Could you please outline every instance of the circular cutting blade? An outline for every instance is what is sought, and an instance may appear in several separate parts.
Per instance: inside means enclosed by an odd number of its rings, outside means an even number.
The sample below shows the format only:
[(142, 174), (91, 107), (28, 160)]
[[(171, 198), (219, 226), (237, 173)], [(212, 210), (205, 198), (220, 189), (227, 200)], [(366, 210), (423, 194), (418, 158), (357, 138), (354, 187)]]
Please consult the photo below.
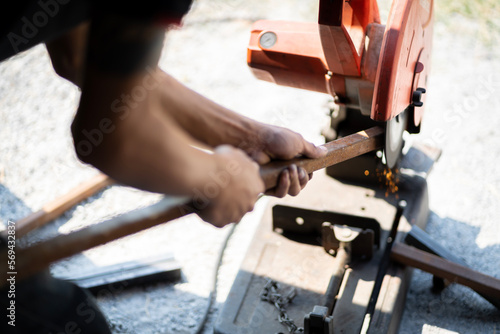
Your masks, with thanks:
[(403, 139), (403, 133), (407, 126), (408, 117), (408, 113), (406, 110), (390, 120), (386, 122), (386, 133), (384, 153), (385, 155), (386, 163), (389, 168), (393, 168), (395, 166), (401, 155), (404, 142)]

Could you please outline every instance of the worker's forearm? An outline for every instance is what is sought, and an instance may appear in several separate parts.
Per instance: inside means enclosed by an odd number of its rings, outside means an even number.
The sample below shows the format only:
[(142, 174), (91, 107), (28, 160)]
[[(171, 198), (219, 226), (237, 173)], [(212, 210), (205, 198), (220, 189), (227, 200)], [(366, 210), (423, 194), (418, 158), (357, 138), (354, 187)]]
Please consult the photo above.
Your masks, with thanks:
[[(154, 24), (139, 20), (133, 20), (112, 14), (102, 14), (93, 19), (88, 40), (88, 49), (80, 105), (72, 127), (76, 150), (82, 160), (95, 166), (120, 182), (146, 190), (164, 193), (183, 195), (192, 195), (195, 189), (208, 182), (208, 174), (218, 169), (216, 158), (189, 145), (194, 140), (169, 117), (161, 112), (161, 101), (157, 89), (146, 85), (148, 70), (155, 68), (161, 51), (164, 34), (164, 29)], [(126, 107), (119, 104), (127, 97)]]
[(210, 181), (208, 175), (215, 172), (220, 168), (214, 156), (194, 148), (189, 143), (182, 132), (159, 118), (150, 122), (144, 122), (144, 126), (149, 130), (142, 132), (127, 131), (125, 138), (121, 134), (111, 149), (117, 146), (119, 153), (115, 154), (113, 159), (104, 159), (95, 162), (95, 166), (101, 164), (103, 171), (125, 184), (149, 191), (178, 195), (185, 195), (192, 196)]
[[(140, 120), (141, 126), (148, 131), (134, 131), (133, 127), (123, 126), (107, 137), (99, 147), (95, 148), (91, 155), (80, 155), (82, 160), (95, 166), (121, 183), (148, 191), (178, 195), (194, 196), (209, 180), (209, 174), (217, 172), (220, 167), (215, 156), (191, 147), (183, 132), (159, 118), (146, 120)], [(134, 121), (132, 116), (129, 121)]]
[(190, 89), (169, 75), (158, 69), (158, 77), (163, 82), (162, 91), (163, 110), (170, 115), (183, 128), (194, 137), (212, 147), (223, 144), (228, 144), (245, 149), (245, 147), (254, 147), (258, 145), (262, 138), (265, 125), (236, 113), (212, 101)]
[(81, 88), (87, 42), (88, 32), (90, 24), (89, 22), (84, 22), (63, 35), (53, 40), (46, 42), (46, 46), (54, 69), (56, 73)]
[[(89, 81), (90, 89), (84, 89), (78, 112), (72, 127), (76, 151), (82, 161), (93, 165), (119, 182), (145, 190), (156, 192), (191, 196), (210, 180), (208, 176), (221, 168), (217, 157), (192, 147), (193, 140), (160, 110), (159, 102), (155, 99), (146, 99), (133, 108), (129, 109), (127, 114), (114, 113), (104, 101), (108, 101), (120, 92), (119, 88), (105, 90), (101, 87), (116, 87), (121, 85), (100, 76), (96, 82)], [(121, 86), (125, 92), (131, 88)], [(134, 87), (133, 80), (128, 86)]]

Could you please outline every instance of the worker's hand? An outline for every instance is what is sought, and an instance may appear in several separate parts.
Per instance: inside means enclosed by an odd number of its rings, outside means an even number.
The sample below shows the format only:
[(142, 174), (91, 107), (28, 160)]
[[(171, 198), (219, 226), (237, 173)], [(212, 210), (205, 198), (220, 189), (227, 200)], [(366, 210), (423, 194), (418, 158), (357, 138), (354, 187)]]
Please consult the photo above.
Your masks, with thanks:
[[(247, 151), (252, 158), (260, 164), (265, 164), (274, 159), (281, 159), (286, 160), (301, 156), (312, 158), (318, 158), (326, 155), (327, 150), (322, 147), (318, 147), (307, 141), (299, 134), (285, 128), (275, 126), (265, 125), (259, 131), (259, 135), (258, 145), (247, 148)], [(278, 197), (283, 197), (287, 195), (296, 196), (306, 185), (308, 181), (312, 178), (312, 174), (307, 174), (305, 170), (292, 164), (288, 169), (284, 170), (279, 177), (278, 184), (275, 188), (267, 191), (266, 194)]]
[(265, 191), (263, 182), (259, 173), (259, 167), (257, 163), (248, 157), (242, 150), (226, 145), (222, 145), (215, 149), (214, 157), (217, 161), (218, 171), (210, 175), (212, 180), (204, 185), (204, 188), (196, 191), (197, 195), (194, 199), (194, 204), (200, 206), (201, 212), (199, 215), (204, 220), (218, 227), (222, 227), (233, 222), (239, 222), (246, 213), (253, 210), (254, 205), (257, 200), (259, 195)]

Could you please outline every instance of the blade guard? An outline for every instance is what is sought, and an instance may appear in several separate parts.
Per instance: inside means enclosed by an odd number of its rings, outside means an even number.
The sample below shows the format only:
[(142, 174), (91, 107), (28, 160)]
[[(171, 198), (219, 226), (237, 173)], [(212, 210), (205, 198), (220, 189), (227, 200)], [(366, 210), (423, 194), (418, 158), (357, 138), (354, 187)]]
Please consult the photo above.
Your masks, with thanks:
[[(260, 20), (254, 23), (248, 48), (247, 61), (256, 77), (263, 80), (286, 86), (325, 93), (337, 97), (338, 103), (349, 103), (354, 91), (360, 89), (364, 81), (364, 101), (368, 101), (368, 110), (372, 119), (379, 121), (387, 121), (406, 109), (410, 105), (412, 93), (417, 87), (425, 88), (427, 75), (430, 65), (430, 49), (432, 34), (432, 0), (395, 0), (391, 8), (389, 19), (383, 38), (366, 38), (370, 31), (378, 31), (369, 27), (380, 24), (380, 19), (376, 0), (352, 0), (348, 2), (341, 0), (320, 0), (319, 23), (308, 23)], [(419, 124), (423, 109), (415, 108), (414, 118), (415, 126)], [(374, 47), (368, 44), (368, 39), (381, 44)]]
[(361, 76), (361, 60), (364, 48), (366, 27), (371, 23), (380, 23), (378, 8), (375, 0), (352, 0), (348, 2), (341, 0), (334, 1), (326, 0), (320, 0), (319, 23), (306, 23), (282, 21), (257, 21), (253, 26), (248, 50), (247, 61), (257, 78), (282, 85), (325, 93), (338, 97), (342, 100), (346, 98), (345, 77), (350, 76), (357, 77)]
[(420, 124), (424, 108), (412, 106), (412, 94), (418, 88), (426, 88), (428, 75), (431, 63), (430, 57), (432, 45), (433, 11), (433, 0), (395, 0), (392, 5), (381, 49), (381, 54), (377, 72), (371, 118), (377, 121), (388, 121), (409, 107), (412, 109), (414, 126), (418, 126)]

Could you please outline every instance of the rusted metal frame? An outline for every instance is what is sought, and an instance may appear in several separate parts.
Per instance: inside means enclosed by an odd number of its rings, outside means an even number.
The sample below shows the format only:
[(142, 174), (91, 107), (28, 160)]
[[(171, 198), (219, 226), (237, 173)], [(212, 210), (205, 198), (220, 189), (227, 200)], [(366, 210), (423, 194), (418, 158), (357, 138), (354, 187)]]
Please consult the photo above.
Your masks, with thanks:
[[(412, 226), (412, 228), (404, 240), (405, 244), (412, 246), (418, 249), (435, 255), (452, 262), (468, 268), (467, 263), (434, 240), (423, 230), (416, 226)], [(437, 290), (441, 290), (453, 282), (449, 281), (437, 276), (433, 276), (433, 289)], [(478, 293), (496, 307), (500, 309), (500, 300), (491, 297), (490, 294)]]
[(481, 294), (488, 295), (490, 299), (500, 301), (500, 280), (473, 270), (459, 264), (452, 262), (429, 253), (401, 243), (394, 243), (390, 257), (394, 260), (402, 264), (417, 268), (437, 276), (468, 287)]
[[(146, 229), (197, 211), (187, 198), (172, 198), (166, 197), (159, 202), (151, 206), (133, 211), (101, 223), (84, 228), (66, 235), (60, 235), (56, 237), (24, 249), (18, 249), (16, 253), (16, 269), (18, 279), (32, 275), (44, 269), (51, 263), (114, 240)], [(380, 127), (374, 127), (328, 143), (324, 145), (328, 150), (327, 155), (317, 159), (300, 158), (289, 160), (272, 162), (261, 167), (260, 173), (267, 190), (275, 187), (280, 174), (286, 168), (293, 164), (303, 168), (309, 173), (358, 156), (383, 147), (384, 137), (384, 130)], [(7, 258), (7, 251), (5, 250), (0, 253), (0, 263), (6, 264)], [(0, 287), (6, 280), (8, 271), (2, 271), (0, 275)]]
[[(182, 205), (188, 201), (188, 198), (164, 198), (160, 202), (145, 208), (139, 209), (94, 225), (89, 226), (74, 232), (67, 234), (58, 236), (23, 249), (17, 249), (16, 254), (16, 258), (15, 271), (18, 279), (32, 275), (44, 269), (51, 263), (114, 240), (180, 217), (188, 213), (187, 206)], [(1, 254), (3, 263), (7, 258), (7, 252), (3, 251)], [(2, 280), (8, 276), (6, 270), (0, 274)]]
[[(39, 210), (17, 221), (16, 222), (16, 237), (19, 238), (25, 235), (29, 232), (48, 223), (49, 222), (57, 218), (72, 207), (80, 202), (93, 195), (104, 188), (114, 183), (114, 181), (104, 174), (98, 174), (96, 176), (72, 189), (66, 194), (46, 204)], [(2, 235), (6, 236), (6, 230)]]

